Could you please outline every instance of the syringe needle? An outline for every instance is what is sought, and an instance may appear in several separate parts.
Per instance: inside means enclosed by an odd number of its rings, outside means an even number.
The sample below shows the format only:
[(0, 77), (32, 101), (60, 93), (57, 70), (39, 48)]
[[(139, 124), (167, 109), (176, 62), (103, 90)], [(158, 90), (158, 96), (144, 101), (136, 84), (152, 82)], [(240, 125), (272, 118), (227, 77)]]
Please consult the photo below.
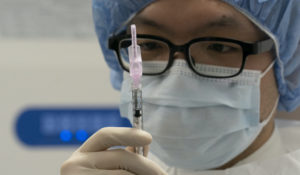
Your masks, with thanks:
[[(141, 87), (142, 69), (142, 61), (140, 48), (138, 44), (137, 45), (136, 31), (136, 27), (133, 23), (131, 26), (132, 45), (128, 48), (129, 50), (130, 71), (130, 75), (132, 79), (132, 91), (133, 121), (133, 127), (139, 129), (143, 129), (143, 119), (142, 114), (143, 116), (142, 107), (142, 91)], [(134, 149), (136, 153), (143, 155), (144, 151), (142, 147), (137, 147)]]

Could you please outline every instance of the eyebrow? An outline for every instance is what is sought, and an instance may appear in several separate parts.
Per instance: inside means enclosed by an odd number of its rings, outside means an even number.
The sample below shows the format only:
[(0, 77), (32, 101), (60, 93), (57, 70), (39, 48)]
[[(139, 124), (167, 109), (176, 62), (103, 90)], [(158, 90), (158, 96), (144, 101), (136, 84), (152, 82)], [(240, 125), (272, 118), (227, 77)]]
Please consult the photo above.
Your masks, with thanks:
[(161, 28), (160, 29), (165, 31), (169, 31), (169, 29), (165, 26), (156, 22), (156, 21), (150, 19), (142, 16), (137, 16), (135, 17), (134, 17), (132, 21), (129, 23), (134, 23), (136, 22), (141, 24), (146, 25), (157, 28)]
[[(206, 30), (215, 27), (238, 27), (241, 25), (234, 17), (230, 16), (222, 15), (221, 17), (215, 20), (209, 22), (203, 26), (202, 25), (201, 30)], [(157, 22), (148, 18), (141, 16), (136, 16), (132, 21), (131, 23), (137, 22), (141, 24), (147, 25), (152, 27), (159, 28), (159, 29), (170, 33), (171, 31), (168, 27), (162, 24), (157, 23)], [(198, 29), (197, 31), (199, 31)]]
[(223, 15), (222, 17), (214, 21), (209, 22), (207, 26), (210, 27), (218, 26), (219, 27), (234, 26), (236, 27), (237, 26), (240, 24), (236, 19), (236, 18), (229, 16)]

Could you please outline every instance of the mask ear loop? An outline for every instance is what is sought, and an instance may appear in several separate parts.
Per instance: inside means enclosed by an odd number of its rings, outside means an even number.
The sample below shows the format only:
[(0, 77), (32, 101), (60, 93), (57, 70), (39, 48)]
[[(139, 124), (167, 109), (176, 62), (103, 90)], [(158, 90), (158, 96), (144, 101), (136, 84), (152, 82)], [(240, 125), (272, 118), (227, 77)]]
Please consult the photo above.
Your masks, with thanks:
[[(266, 119), (260, 124), (265, 125), (270, 121), (270, 120), (275, 112), (277, 108), (279, 100), (279, 95), (276, 99), (274, 106), (272, 110), (267, 119)], [(274, 60), (261, 75), (261, 79), (262, 78), (271, 70), (271, 67), (272, 69), (275, 63), (275, 60)]]
[(262, 78), (269, 72), (272, 67), (273, 69), (274, 63), (275, 65), (275, 60), (273, 60), (273, 61), (261, 75), (261, 79)]
[(279, 100), (279, 97), (277, 97), (274, 105), (272, 110), (267, 118), (268, 119), (266, 119), (260, 123), (263, 125), (264, 126), (268, 123), (269, 123), (270, 120), (274, 114), (277, 108)]

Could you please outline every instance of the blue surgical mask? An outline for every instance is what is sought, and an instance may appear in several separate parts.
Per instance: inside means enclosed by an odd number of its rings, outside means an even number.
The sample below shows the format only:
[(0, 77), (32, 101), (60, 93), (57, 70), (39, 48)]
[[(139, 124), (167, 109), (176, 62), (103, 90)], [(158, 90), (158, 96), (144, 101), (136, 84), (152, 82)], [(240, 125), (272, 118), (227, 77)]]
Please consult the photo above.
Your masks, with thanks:
[[(201, 77), (193, 73), (188, 67), (185, 61), (181, 60), (176, 60), (170, 70), (163, 75), (159, 76), (144, 76), (142, 81), (143, 91), (144, 129), (153, 136), (153, 140), (150, 146), (150, 151), (160, 159), (170, 166), (183, 169), (204, 170), (219, 167), (230, 161), (242, 152), (257, 138), (263, 127), (267, 124), (276, 108), (275, 106), (272, 112), (266, 120), (260, 123), (260, 84), (261, 78), (272, 68), (273, 62), (263, 73), (255, 70), (245, 70), (237, 77), (226, 79), (214, 79)], [(124, 72), (124, 79), (121, 91), (121, 100), (120, 107), (121, 115), (127, 117), (132, 120), (131, 95), (131, 82), (128, 74)], [(199, 69), (204, 69), (213, 73), (221, 75), (230, 71), (237, 71), (232, 68), (228, 68), (216, 66), (199, 65)], [(160, 63), (153, 63), (153, 65)]]

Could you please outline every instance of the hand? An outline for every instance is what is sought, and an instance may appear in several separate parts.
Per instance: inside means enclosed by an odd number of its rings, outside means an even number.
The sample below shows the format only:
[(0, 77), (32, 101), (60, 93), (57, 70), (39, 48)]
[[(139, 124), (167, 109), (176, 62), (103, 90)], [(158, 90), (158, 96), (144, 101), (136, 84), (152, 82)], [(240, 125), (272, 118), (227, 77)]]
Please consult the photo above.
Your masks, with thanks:
[[(110, 147), (117, 146), (140, 146), (145, 147), (150, 144), (152, 140), (152, 136), (147, 132), (132, 128), (112, 127), (108, 127), (100, 130), (91, 136), (79, 149), (75, 151), (69, 159), (64, 162), (61, 168), (61, 175), (167, 175), (167, 173), (160, 168), (157, 164), (143, 156), (137, 154), (130, 151), (132, 149), (113, 149), (109, 150)], [(146, 151), (144, 154), (147, 155)]]

